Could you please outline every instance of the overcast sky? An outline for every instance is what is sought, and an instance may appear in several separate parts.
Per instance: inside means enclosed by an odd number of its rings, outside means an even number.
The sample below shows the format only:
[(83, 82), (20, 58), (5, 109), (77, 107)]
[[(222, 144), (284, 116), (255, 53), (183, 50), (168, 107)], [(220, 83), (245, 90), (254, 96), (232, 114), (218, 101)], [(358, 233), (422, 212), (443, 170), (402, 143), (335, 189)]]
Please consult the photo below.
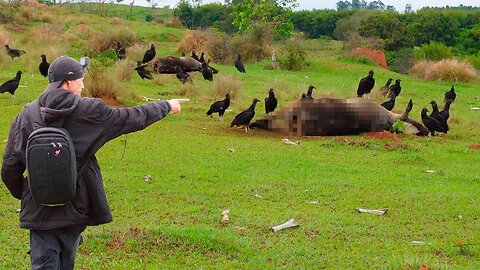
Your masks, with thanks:
[[(447, 6), (445, 5), (454, 6), (458, 6), (462, 4), (466, 6), (473, 6), (480, 7), (480, 0), (412, 0), (381, 0), (386, 5), (391, 5), (395, 7), (397, 11), (403, 11), (406, 4), (411, 4), (413, 9), (416, 10), (421, 8), (425, 6), (438, 7)], [(296, 10), (301, 10), (305, 9), (309, 10), (316, 9), (336, 9), (336, 3), (340, 0), (298, 0), (299, 6)], [(158, 7), (162, 7), (168, 5), (172, 8), (178, 3), (178, 0), (160, 0)], [(136, 0), (135, 3), (137, 5), (148, 6), (147, 0)], [(215, 0), (203, 0), (203, 3), (219, 2), (223, 3), (223, 1)], [(373, 0), (366, 0), (367, 3), (375, 1)], [(132, 2), (127, 0), (126, 2)]]

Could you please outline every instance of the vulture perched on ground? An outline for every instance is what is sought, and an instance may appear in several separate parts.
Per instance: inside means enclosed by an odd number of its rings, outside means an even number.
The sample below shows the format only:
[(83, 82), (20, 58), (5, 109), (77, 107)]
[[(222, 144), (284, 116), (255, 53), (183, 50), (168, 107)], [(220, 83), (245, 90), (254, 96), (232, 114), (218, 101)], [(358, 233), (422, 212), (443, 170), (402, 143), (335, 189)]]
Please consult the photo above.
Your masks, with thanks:
[(4, 93), (6, 92), (10, 93), (15, 99), (15, 95), (14, 94), (17, 89), (18, 88), (22, 73), (23, 72), (19, 70), (18, 72), (17, 70), (16, 76), (12, 79), (7, 81), (0, 86), (0, 93)]
[(451, 99), (447, 99), (444, 107), (442, 111), (440, 111), (440, 114), (446, 119), (444, 120), (448, 120), (449, 118), (449, 111), (450, 107), (453, 102), (453, 100)]
[(445, 118), (442, 114), (441, 115), (437, 104), (433, 99), (430, 103), (432, 107), (432, 112), (429, 116), (433, 118), (438, 121), (444, 130), (447, 131), (449, 130), (447, 122)]
[(209, 62), (203, 62), (201, 72), (204, 79), (209, 81), (213, 81), (213, 71), (209, 68), (208, 63)]
[(447, 132), (438, 121), (434, 118), (427, 115), (428, 110), (427, 108), (423, 108), (421, 112), (421, 116), (423, 124), (426, 126), (432, 136), (435, 136), (435, 131), (440, 132), (446, 133)]
[(238, 53), (237, 58), (235, 61), (235, 66), (238, 71), (242, 73), (246, 73), (246, 72), (243, 62), (242, 62), (240, 54), (239, 55)]
[(146, 51), (143, 58), (142, 63), (146, 63), (154, 59), (154, 58), (156, 54), (155, 47), (152, 43), (150, 49)]
[(223, 120), (223, 116), (226, 110), (230, 105), (230, 94), (226, 93), (224, 99), (219, 101), (215, 101), (210, 107), (210, 108), (206, 113), (207, 116), (211, 116), (214, 113), (218, 113), (221, 121)]
[(400, 94), (401, 90), (401, 86), (400, 84), (401, 80), (400, 79), (396, 79), (398, 80), (395, 80), (395, 84), (391, 86), (390, 85), (388, 97), (390, 98), (392, 97), (396, 97)]
[(393, 79), (392, 78), (388, 78), (388, 79), (385, 85), (380, 88), (379, 90), (381, 94), (381, 95), (385, 97), (388, 93), (389, 92), (389, 88)]
[(361, 97), (366, 94), (367, 95), (369, 95), (375, 84), (375, 79), (373, 78), (374, 74), (374, 70), (370, 70), (367, 77), (362, 78), (359, 83), (357, 90), (357, 97)]
[(272, 87), (269, 91), (269, 95), (266, 99), (265, 97), (265, 108), (266, 114), (269, 114), (274, 111), (277, 106), (278, 102), (276, 96), (275, 98), (274, 90)]
[(450, 90), (450, 91), (445, 92), (444, 97), (444, 102), (445, 104), (448, 99), (452, 100), (452, 102), (455, 100), (456, 96), (455, 90), (453, 84)]
[(394, 109), (395, 101), (395, 97), (391, 97), (390, 100), (383, 103), (380, 105), (389, 111), (392, 111), (393, 107)]
[(230, 127), (236, 126), (240, 127), (244, 127), (247, 133), (250, 129), (250, 123), (253, 118), (255, 114), (255, 109), (256, 103), (260, 101), (259, 100), (255, 98), (254, 98), (250, 107), (247, 109), (238, 114), (234, 119), (231, 124)]
[(49, 76), (48, 75), (48, 71), (50, 64), (47, 62), (46, 57), (44, 54), (41, 55), (42, 61), (39, 65), (39, 70), (41, 75), (45, 77)]

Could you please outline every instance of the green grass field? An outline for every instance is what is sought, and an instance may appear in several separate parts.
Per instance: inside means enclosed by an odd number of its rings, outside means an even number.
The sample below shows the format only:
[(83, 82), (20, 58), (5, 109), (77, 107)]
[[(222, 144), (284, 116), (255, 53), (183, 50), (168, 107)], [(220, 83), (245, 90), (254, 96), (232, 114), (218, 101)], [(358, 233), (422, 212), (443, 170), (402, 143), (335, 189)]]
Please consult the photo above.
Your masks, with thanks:
[[(448, 135), (432, 137), (400, 135), (401, 145), (396, 145), (393, 141), (368, 139), (366, 135), (334, 137), (287, 137), (301, 142), (298, 146), (282, 144), (283, 135), (256, 129), (247, 134), (241, 129), (229, 128), (229, 124), (236, 114), (248, 106), (252, 98), (265, 99), (270, 87), (276, 88), (280, 108), (294, 101), (312, 84), (316, 86), (313, 96), (354, 97), (358, 80), (374, 69), (377, 89), (390, 77), (402, 79), (402, 92), (393, 111), (402, 112), (409, 99), (413, 99), (414, 107), (411, 116), (420, 121), (420, 110), (434, 98), (440, 103), (452, 83), (424, 81), (345, 58), (339, 42), (305, 41), (310, 65), (302, 71), (292, 72), (264, 69), (268, 62), (246, 64), (247, 74), (239, 74), (233, 66), (214, 64), (221, 77), (231, 73), (242, 85), (223, 122), (204, 116), (210, 104), (222, 97), (214, 95), (214, 82), (203, 81), (200, 73), (194, 74), (195, 90), (185, 96), (192, 100), (183, 106), (181, 115), (171, 115), (143, 131), (123, 136), (110, 142), (97, 153), (114, 219), (110, 224), (88, 228), (83, 235), (86, 242), (80, 247), (76, 269), (419, 269), (423, 263), (430, 269), (480, 269), (480, 151), (469, 149), (471, 144), (480, 144), (480, 111), (469, 110), (471, 106), (480, 107), (480, 83), (456, 83), (457, 99), (451, 108)], [(36, 69), (41, 58), (28, 50), (40, 51), (38, 42), (30, 41), (24, 46), (14, 43), (27, 51), (27, 55), (12, 62), (7, 56), (1, 56), (0, 83), (12, 78), (18, 69), (26, 70), (14, 100), (9, 94), (0, 94), (0, 139), (7, 140), (10, 123), (26, 103), (36, 98), (47, 84)], [(1, 184), (0, 196), (0, 269), (29, 269), (28, 231), (18, 228), (18, 203)], [(145, 45), (155, 41), (158, 56), (174, 55), (177, 43), (164, 39), (165, 33), (172, 33), (180, 39), (186, 31), (157, 24), (147, 24), (136, 21), (129, 26)], [(162, 84), (141, 80), (135, 73), (131, 80), (120, 84), (136, 95), (167, 99), (179, 97), (180, 84), (174, 75), (160, 75)], [(108, 19), (89, 15), (83, 20), (92, 27), (109, 29)], [(292, 218), (299, 222), (299, 227), (274, 233), (269, 229)], [(355, 213), (356, 208), (389, 208), (385, 216)], [(40, 27), (41, 23), (32, 21), (22, 32), (12, 34), (13, 40), (21, 40), (31, 28)], [(229, 225), (220, 225), (221, 213), (227, 208), (231, 210)], [(264, 103), (259, 103), (254, 120), (264, 116)], [(138, 104), (143, 102), (122, 97), (122, 103)], [(412, 245), (412, 241), (423, 241), (424, 245)], [(0, 25), (0, 30), (9, 30), (8, 26)], [(64, 44), (66, 50), (76, 51)], [(5, 142), (0, 147), (3, 153)]]

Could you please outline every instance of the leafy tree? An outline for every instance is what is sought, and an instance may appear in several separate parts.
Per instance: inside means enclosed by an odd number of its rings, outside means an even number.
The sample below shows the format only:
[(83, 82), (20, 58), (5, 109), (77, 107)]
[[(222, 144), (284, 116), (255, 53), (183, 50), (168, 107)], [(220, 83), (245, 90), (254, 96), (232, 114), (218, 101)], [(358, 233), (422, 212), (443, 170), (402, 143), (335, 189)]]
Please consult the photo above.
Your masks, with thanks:
[(246, 31), (251, 30), (252, 27), (257, 24), (262, 24), (267, 25), (274, 29), (278, 34), (287, 37), (291, 35), (293, 28), (292, 22), (290, 21), (292, 9), (298, 5), (296, 0), (246, 0), (242, 1), (239, 1), (233, 4), (232, 7), (233, 24), (241, 31)]
[(360, 24), (359, 30), (358, 30), (361, 35), (365, 37), (377, 37), (385, 41), (385, 49), (392, 51), (402, 48), (409, 47), (413, 47), (413, 38), (407, 33), (405, 25), (398, 18), (396, 13), (392, 12), (377, 12), (371, 16)]
[(447, 59), (452, 57), (452, 48), (448, 47), (441, 43), (431, 41), (429, 44), (425, 44), (416, 51), (417, 55), (415, 56), (419, 59), (424, 59), (438, 61), (438, 60)]
[(406, 4), (405, 8), (404, 13), (411, 13), (413, 12), (412, 5), (410, 4)]
[(193, 29), (192, 20), (193, 22), (193, 8), (188, 0), (180, 0), (174, 10), (173, 15), (179, 18), (183, 25), (189, 29)]
[(351, 3), (348, 1), (340, 1), (336, 3), (336, 6), (338, 11), (343, 10), (351, 9), (352, 7)]

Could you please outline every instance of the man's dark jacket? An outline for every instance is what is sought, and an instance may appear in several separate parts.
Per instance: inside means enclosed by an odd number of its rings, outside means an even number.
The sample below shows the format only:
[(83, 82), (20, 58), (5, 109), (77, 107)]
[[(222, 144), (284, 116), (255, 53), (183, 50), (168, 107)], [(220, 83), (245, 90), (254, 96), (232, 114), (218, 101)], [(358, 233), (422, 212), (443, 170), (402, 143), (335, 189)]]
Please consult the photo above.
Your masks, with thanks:
[(78, 177), (75, 196), (72, 202), (64, 206), (51, 207), (38, 205), (33, 200), (26, 179), (23, 175), (26, 169), (26, 145), (28, 137), (33, 130), (26, 108), (16, 117), (11, 126), (8, 142), (4, 155), (1, 173), (3, 181), (14, 197), (21, 200), (20, 228), (40, 230), (80, 225), (98, 225), (112, 221), (112, 217), (104, 189), (100, 168), (94, 154), (107, 142), (123, 134), (141, 130), (153, 123), (165, 117), (171, 110), (169, 103), (165, 101), (154, 102), (130, 108), (112, 108), (106, 105), (101, 99), (89, 98), (82, 98), (62, 89), (47, 89), (39, 97), (42, 117), (46, 125), (56, 125), (63, 124), (64, 128), (70, 132), (75, 148), (78, 169), (86, 162), (89, 163)]

